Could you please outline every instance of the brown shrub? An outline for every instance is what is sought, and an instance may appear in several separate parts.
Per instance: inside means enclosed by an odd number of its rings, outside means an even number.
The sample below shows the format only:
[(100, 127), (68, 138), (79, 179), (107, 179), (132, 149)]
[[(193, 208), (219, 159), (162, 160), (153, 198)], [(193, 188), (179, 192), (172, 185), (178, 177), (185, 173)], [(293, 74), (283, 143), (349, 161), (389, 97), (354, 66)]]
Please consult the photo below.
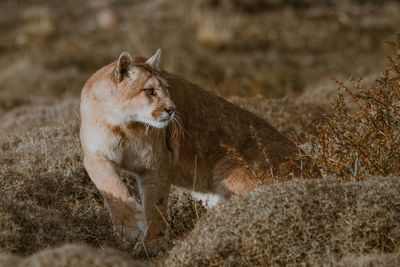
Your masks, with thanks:
[(354, 90), (349, 89), (344, 83), (337, 81), (340, 90), (332, 106), (333, 112), (327, 116), (326, 123), (319, 126), (320, 134), (316, 141), (316, 158), (327, 174), (347, 178), (362, 179), (370, 175), (400, 175), (400, 144), (399, 140), (400, 116), (400, 66), (400, 34), (393, 44), (396, 48), (396, 54), (389, 58), (390, 66), (377, 81), (376, 86), (371, 89), (362, 89), (360, 81), (353, 81)]
[(343, 182), (336, 180), (327, 180), (297, 181), (261, 187), (243, 198), (236, 197), (210, 210), (197, 224), (189, 236), (178, 242), (163, 263), (167, 266), (204, 266), (249, 265), (253, 266), (280, 265), (318, 265), (331, 263), (350, 253), (367, 253), (375, 249), (382, 252), (392, 252), (399, 246), (400, 234), (400, 210), (398, 204), (400, 200), (400, 178), (380, 178), (376, 180), (360, 182)]

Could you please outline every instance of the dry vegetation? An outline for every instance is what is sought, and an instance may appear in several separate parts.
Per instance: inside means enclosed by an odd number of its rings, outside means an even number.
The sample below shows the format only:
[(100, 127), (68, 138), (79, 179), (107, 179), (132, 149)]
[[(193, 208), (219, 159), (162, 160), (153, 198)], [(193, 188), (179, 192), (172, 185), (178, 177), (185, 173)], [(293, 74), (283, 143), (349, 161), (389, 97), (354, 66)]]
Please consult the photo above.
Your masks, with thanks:
[[(30, 1), (2, 1), (0, 5), (0, 266), (66, 266), (229, 265), (275, 265), (398, 266), (400, 234), (399, 132), (399, 58), (397, 49), (389, 70), (384, 72), (376, 83), (391, 47), (384, 42), (391, 40), (398, 29), (400, 6), (399, 1), (249, 0), (171, 0), (65, 1), (34, 0)], [(176, 188), (171, 191), (168, 222), (170, 250), (151, 260), (134, 255), (130, 244), (124, 243), (112, 230), (111, 222), (99, 194), (83, 168), (79, 136), (79, 93), (85, 81), (96, 69), (114, 60), (123, 49), (147, 56), (160, 46), (163, 50), (163, 67), (192, 81), (261, 116), (300, 145), (307, 153), (312, 153), (329, 179), (266, 185), (243, 198), (236, 198), (210, 209)], [(328, 74), (342, 82), (350, 74), (367, 77), (360, 84), (336, 83), (327, 79)], [(126, 175), (124, 179), (133, 195), (137, 193), (134, 178)]]
[(394, 57), (389, 57), (390, 67), (383, 72), (373, 88), (363, 88), (360, 80), (356, 81), (352, 80), (354, 89), (350, 88), (338, 80), (339, 92), (332, 105), (333, 111), (327, 117), (326, 123), (318, 127), (320, 132), (319, 137), (315, 140), (316, 146), (316, 156), (320, 161), (320, 166), (329, 174), (344, 178), (362, 179), (372, 175), (399, 175), (400, 165), (400, 115), (399, 111), (400, 103), (400, 35), (397, 35), (396, 41), (392, 43), (396, 50)]

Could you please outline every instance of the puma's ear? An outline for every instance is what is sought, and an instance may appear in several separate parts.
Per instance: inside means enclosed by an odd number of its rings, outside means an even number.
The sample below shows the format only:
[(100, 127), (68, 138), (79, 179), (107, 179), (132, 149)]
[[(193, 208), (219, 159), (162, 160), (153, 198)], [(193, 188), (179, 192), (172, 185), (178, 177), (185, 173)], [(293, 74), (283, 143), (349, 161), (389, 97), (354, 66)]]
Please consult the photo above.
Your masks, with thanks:
[(119, 57), (116, 68), (115, 69), (115, 79), (119, 82), (121, 82), (126, 74), (133, 64), (133, 60), (129, 52), (125, 51), (121, 53), (121, 54)]
[(158, 49), (156, 53), (145, 62), (145, 64), (146, 64), (154, 68), (159, 68), (160, 62), (161, 53), (161, 49)]

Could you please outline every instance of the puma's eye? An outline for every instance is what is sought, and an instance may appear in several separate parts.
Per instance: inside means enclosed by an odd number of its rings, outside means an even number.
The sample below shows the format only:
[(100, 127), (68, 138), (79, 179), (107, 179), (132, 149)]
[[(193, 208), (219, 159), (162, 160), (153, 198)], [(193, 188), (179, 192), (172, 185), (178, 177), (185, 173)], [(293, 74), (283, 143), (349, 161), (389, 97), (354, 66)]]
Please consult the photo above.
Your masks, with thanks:
[(146, 88), (148, 89), (144, 89), (144, 90), (147, 95), (154, 96), (155, 94), (154, 88)]

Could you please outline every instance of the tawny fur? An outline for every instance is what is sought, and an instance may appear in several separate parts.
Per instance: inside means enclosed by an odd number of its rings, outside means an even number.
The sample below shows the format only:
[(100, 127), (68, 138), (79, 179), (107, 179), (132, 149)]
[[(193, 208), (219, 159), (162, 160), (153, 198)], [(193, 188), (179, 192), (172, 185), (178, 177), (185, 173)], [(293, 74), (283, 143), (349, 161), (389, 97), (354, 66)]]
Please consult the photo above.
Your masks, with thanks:
[[(146, 244), (156, 244), (165, 234), (165, 218), (169, 192), (171, 184), (205, 193), (214, 193), (226, 199), (232, 194), (246, 194), (260, 184), (273, 181), (279, 176), (297, 176), (301, 174), (301, 168), (298, 159), (298, 147), (259, 117), (224, 100), (158, 67), (160, 55), (159, 51), (149, 60), (137, 56), (132, 59), (125, 51), (118, 60), (100, 69), (87, 82), (82, 91), (81, 100), (81, 140), (84, 153), (84, 164), (91, 178), (103, 196), (112, 218), (116, 230), (131, 242), (140, 242), (143, 236)], [(136, 175), (144, 206), (139, 205), (129, 194), (118, 173), (122, 168)], [(154, 89), (155, 95), (149, 95), (146, 89)]]

